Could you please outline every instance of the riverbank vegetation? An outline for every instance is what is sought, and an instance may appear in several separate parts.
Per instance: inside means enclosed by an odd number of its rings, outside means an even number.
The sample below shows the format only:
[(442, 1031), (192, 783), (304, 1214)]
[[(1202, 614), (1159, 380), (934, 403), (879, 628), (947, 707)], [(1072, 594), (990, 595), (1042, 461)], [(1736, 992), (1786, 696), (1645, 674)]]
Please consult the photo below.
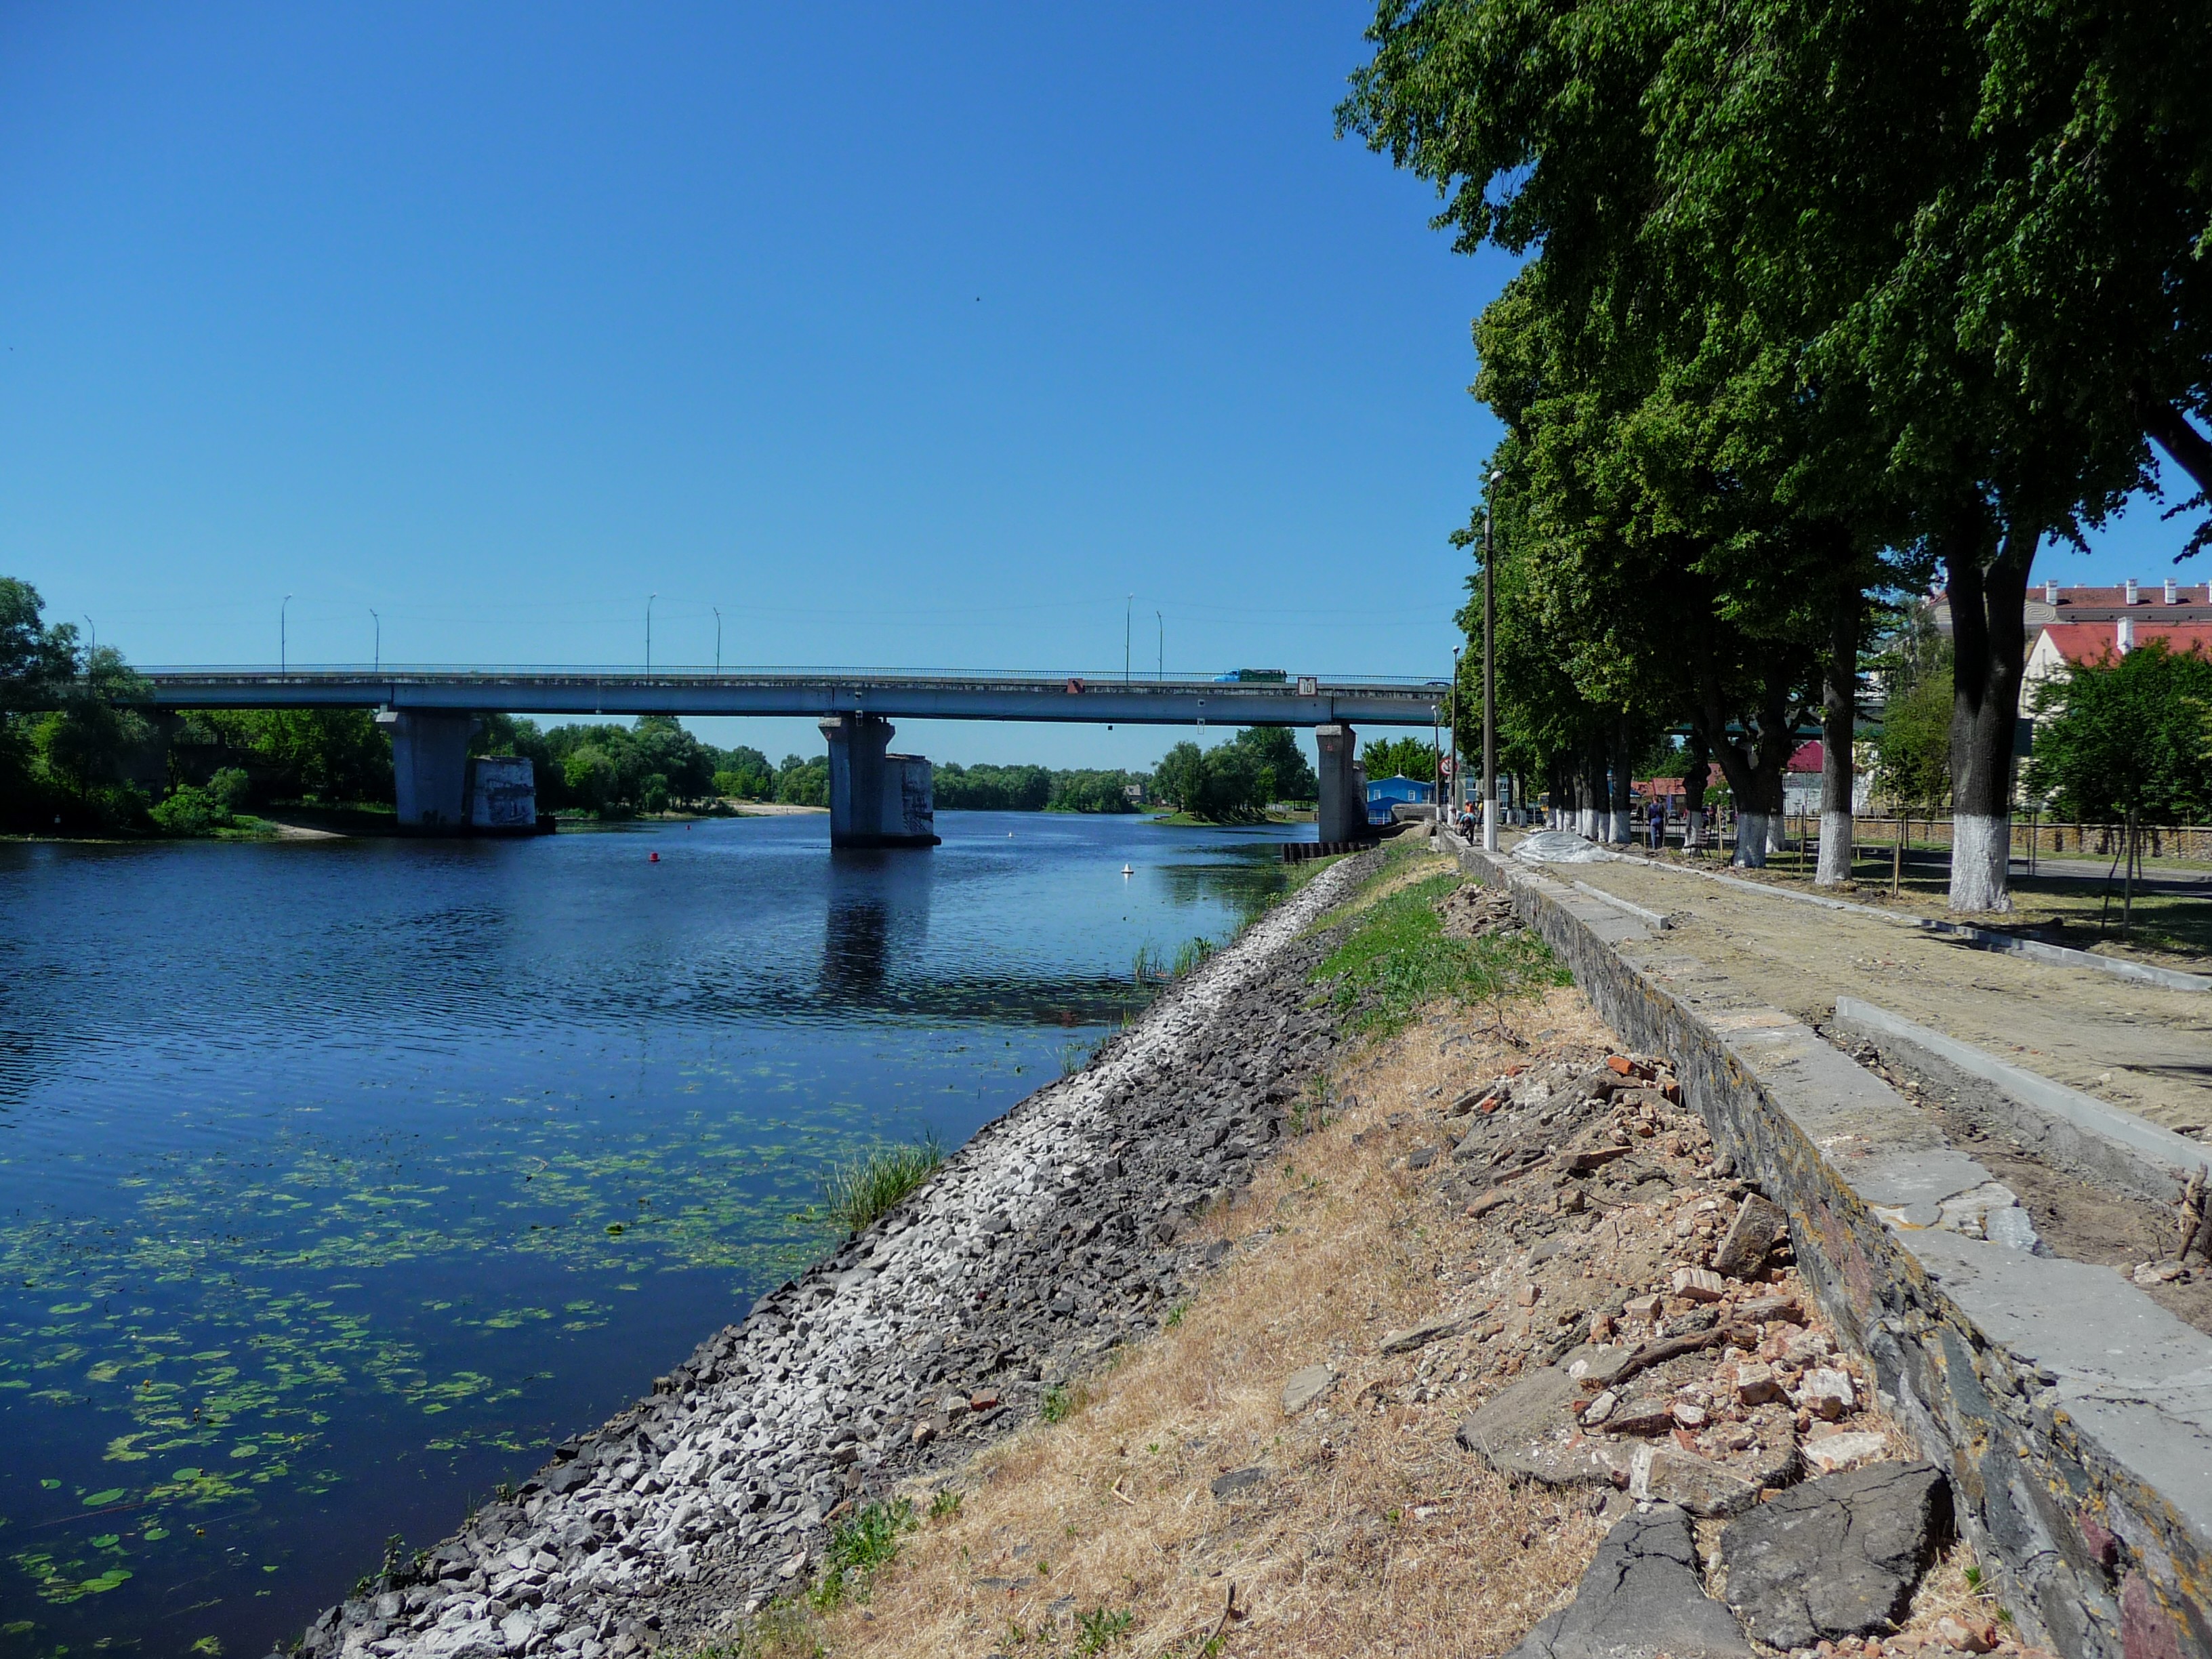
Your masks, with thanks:
[(1318, 798), (1318, 781), (1293, 732), (1284, 727), (1252, 727), (1208, 750), (1188, 740), (1175, 744), (1162, 759), (1152, 777), (1156, 795), (1188, 819), (1211, 823), (1255, 823), (1265, 819), (1269, 806), (1277, 801), (1308, 802)]
[(1571, 982), (1571, 978), (1538, 936), (1515, 925), (1471, 934), (1448, 934), (1437, 907), (1462, 886), (1462, 878), (1448, 859), (1419, 853), (1399, 860), (1390, 875), (1315, 925), (1316, 929), (1345, 927), (1340, 941), (1313, 971), (1314, 982), (1325, 988), (1350, 1031), (1370, 1037), (1392, 1036), (1412, 1022), (1423, 1008), (1444, 999), (1462, 1006), (1489, 1004)]
[[(2136, 495), (2164, 493), (2197, 519), (2185, 552), (2212, 545), (2212, 295), (2202, 239), (2212, 216), (2212, 32), (2095, 0), (2056, 11), (2029, 0), (1978, 4), (1626, 8), (1592, 0), (1555, 13), (1500, 0), (1393, 0), (1377, 9), (1339, 127), (1435, 185), (1460, 252), (1495, 247), (1522, 264), (1476, 322), (1477, 395), (1506, 428), (1484, 471), (1494, 519), (1500, 726), (1508, 766), (1574, 806), (1625, 808), (1630, 757), (1660, 728), (1689, 732), (1688, 767), (1717, 764), (1747, 821), (1782, 809), (1784, 771), (1808, 720), (1825, 727), (1828, 799), (1848, 805), (1863, 658), (1885, 606), (1939, 591), (1953, 648), (1948, 795), (1969, 836), (1951, 871), (1954, 908), (2004, 908), (2028, 574), (2039, 550), (2106, 522)], [(1461, 672), (1462, 750), (1478, 741), (1481, 651), (1470, 648)], [(1455, 540), (1480, 554), (1493, 526), (1481, 507)], [(1478, 604), (1460, 622), (1480, 641)]]
[(945, 1151), (932, 1133), (917, 1144), (876, 1146), (832, 1168), (823, 1177), (820, 1200), (803, 1215), (805, 1219), (831, 1228), (848, 1237), (857, 1235), (925, 1183), (945, 1162)]

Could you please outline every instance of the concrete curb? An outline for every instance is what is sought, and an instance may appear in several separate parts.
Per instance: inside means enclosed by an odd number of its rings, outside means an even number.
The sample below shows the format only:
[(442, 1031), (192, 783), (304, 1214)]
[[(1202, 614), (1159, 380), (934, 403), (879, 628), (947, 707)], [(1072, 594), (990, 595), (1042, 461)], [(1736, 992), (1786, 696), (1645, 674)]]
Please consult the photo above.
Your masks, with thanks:
[(1462, 870), (1513, 893), (1516, 909), (1565, 960), (1602, 1018), (1631, 1045), (1669, 1054), (1688, 1098), (1739, 1167), (1787, 1211), (1800, 1266), (1833, 1322), (1870, 1358), (1884, 1400), (1952, 1480), (1959, 1516), (2024, 1638), (2075, 1659), (2212, 1659), (2212, 1339), (2172, 1316), (2113, 1270), (2047, 1255), (2014, 1196), (1986, 1168), (1945, 1142), (1927, 1115), (1790, 1015), (1747, 1000), (1725, 976), (1641, 923), (1559, 883), (1452, 839)]
[(1719, 872), (1607, 853), (1607, 860), (1700, 878), (1727, 886), (1809, 905), (1865, 915), (1895, 925), (1957, 938), (1980, 948), (2027, 957), (2056, 966), (2084, 969), (2172, 989), (2200, 992), (2212, 991), (2212, 977), (2111, 957), (1953, 921), (1898, 913), (1875, 907), (1729, 876)]
[(1835, 1009), (1838, 1024), (1902, 1052), (1918, 1069), (1954, 1072), (1996, 1086), (2015, 1109), (2008, 1116), (2031, 1115), (2037, 1121), (2020, 1125), (2064, 1158), (2081, 1164), (2145, 1196), (2172, 1203), (2188, 1174), (2212, 1161), (2212, 1148), (1860, 999), (1839, 995)]

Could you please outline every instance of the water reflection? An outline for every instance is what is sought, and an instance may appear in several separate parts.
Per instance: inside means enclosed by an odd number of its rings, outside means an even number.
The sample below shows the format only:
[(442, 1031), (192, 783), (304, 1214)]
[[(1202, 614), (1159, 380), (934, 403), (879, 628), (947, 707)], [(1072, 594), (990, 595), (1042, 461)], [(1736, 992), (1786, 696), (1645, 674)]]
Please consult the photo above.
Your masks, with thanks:
[(891, 961), (918, 962), (926, 953), (934, 854), (921, 849), (835, 849), (829, 856), (822, 983), (823, 993), (835, 1004), (869, 1004), (880, 999)]

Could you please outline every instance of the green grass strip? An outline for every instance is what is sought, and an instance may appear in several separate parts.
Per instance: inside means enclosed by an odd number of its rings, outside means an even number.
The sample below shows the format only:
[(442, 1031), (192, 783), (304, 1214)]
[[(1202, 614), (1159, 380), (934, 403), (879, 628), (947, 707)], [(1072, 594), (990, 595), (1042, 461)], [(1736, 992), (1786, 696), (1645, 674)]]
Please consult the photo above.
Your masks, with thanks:
[(1362, 1035), (1388, 1036), (1407, 1027), (1426, 1004), (1449, 998), (1468, 1004), (1534, 994), (1571, 981), (1571, 975), (1539, 937), (1527, 931), (1467, 939), (1445, 936), (1435, 904), (1462, 884), (1457, 873), (1447, 872), (1403, 886), (1363, 907), (1346, 936), (1311, 974), (1315, 982), (1328, 985), (1349, 1030)]

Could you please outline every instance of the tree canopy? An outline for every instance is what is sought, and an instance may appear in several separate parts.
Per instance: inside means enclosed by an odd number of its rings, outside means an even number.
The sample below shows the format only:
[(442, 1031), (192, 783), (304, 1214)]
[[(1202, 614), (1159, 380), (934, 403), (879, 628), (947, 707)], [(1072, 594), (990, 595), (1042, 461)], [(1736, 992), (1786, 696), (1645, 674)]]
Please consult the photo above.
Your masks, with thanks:
[[(2212, 35), (2179, 0), (2124, 8), (2110, 0), (1383, 0), (1339, 125), (1436, 185), (1456, 246), (1498, 246), (1526, 263), (1476, 324), (1480, 396), (1509, 431), (1492, 461), (1500, 580), (1541, 624), (1537, 650), (1500, 639), (1501, 696), (1519, 755), (1568, 793), (1601, 793), (1641, 721), (1690, 726), (1750, 811), (1779, 805), (1779, 767), (1814, 708), (1822, 708), (1833, 765), (1844, 766), (1869, 594), (1919, 590), (1940, 570), (1955, 623), (1951, 794), (1960, 815), (1993, 822), (2009, 811), (2026, 572), (2046, 538), (2077, 538), (2174, 460), (2201, 493), (2212, 451), (2194, 425), (2212, 397)], [(2001, 862), (1954, 874), (1954, 904), (2004, 902)]]

